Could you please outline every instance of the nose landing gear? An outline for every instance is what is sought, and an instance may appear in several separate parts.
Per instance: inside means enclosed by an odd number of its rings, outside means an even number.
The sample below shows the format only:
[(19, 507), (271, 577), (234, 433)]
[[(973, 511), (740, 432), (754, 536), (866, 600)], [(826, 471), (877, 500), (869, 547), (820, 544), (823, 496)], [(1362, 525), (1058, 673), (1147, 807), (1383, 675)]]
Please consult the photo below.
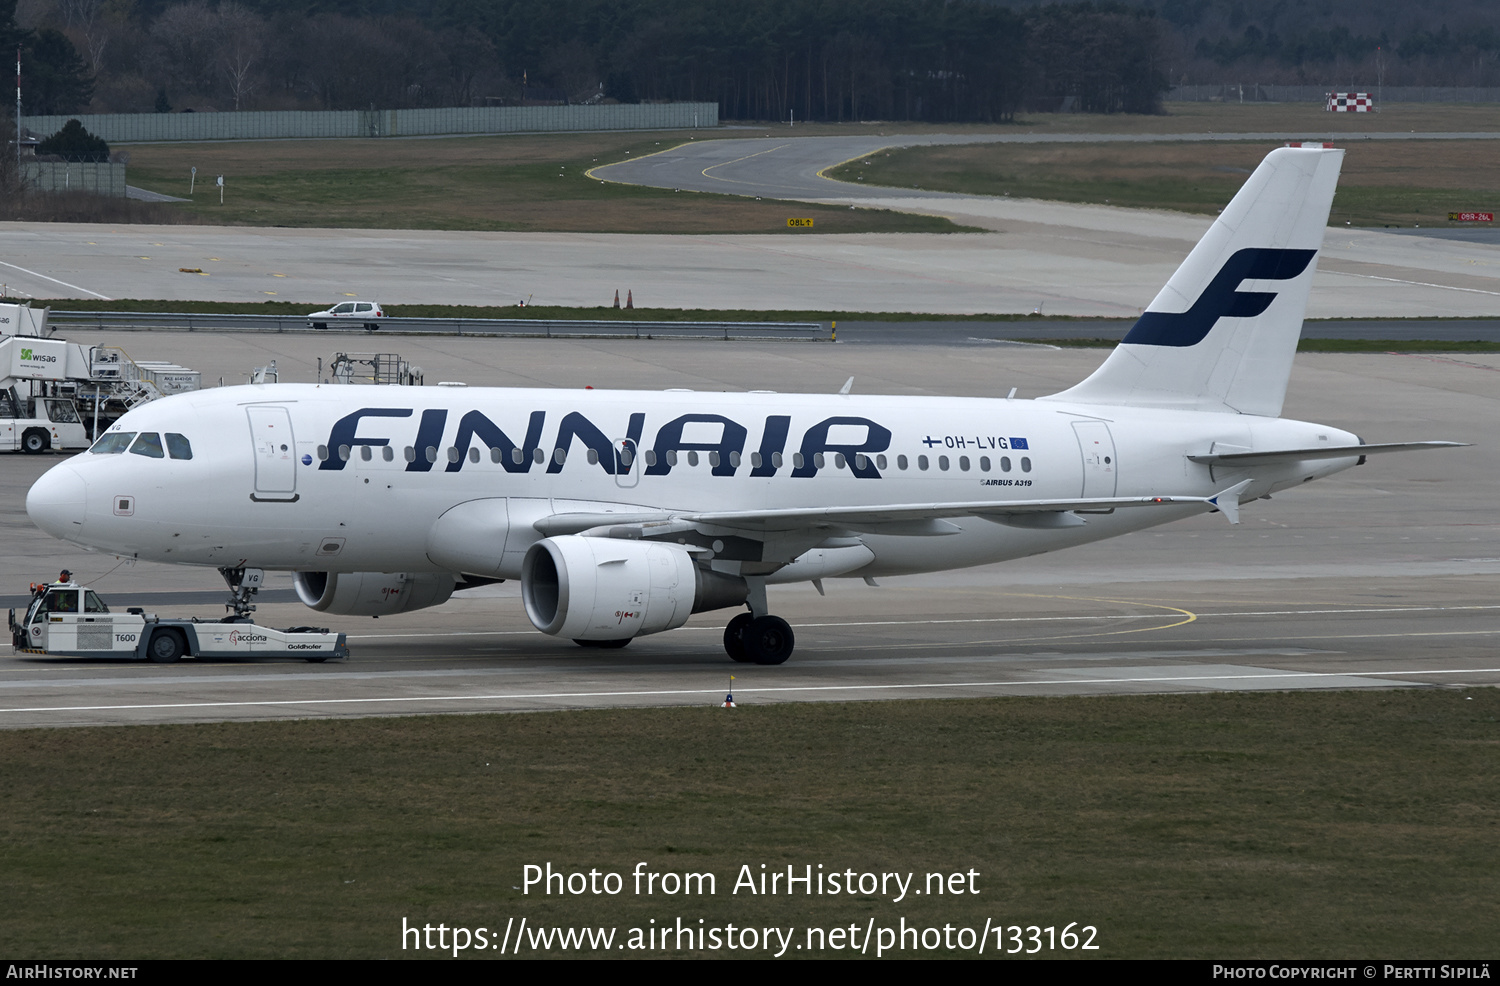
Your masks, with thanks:
[(263, 582), (263, 569), (232, 568), (218, 569), (232, 593), (225, 605), (234, 615), (234, 621), (250, 622), (250, 615), (258, 608), (251, 602)]

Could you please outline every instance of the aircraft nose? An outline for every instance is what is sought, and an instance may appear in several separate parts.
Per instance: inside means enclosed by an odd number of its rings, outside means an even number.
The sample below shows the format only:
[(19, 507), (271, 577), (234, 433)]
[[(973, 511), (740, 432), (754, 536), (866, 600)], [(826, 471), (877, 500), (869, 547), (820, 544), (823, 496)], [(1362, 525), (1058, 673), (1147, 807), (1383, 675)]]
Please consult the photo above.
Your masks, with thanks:
[(26, 506), (28, 516), (37, 527), (49, 534), (60, 539), (73, 539), (77, 537), (85, 518), (87, 486), (84, 480), (76, 470), (64, 463), (51, 469), (36, 481), (27, 493)]

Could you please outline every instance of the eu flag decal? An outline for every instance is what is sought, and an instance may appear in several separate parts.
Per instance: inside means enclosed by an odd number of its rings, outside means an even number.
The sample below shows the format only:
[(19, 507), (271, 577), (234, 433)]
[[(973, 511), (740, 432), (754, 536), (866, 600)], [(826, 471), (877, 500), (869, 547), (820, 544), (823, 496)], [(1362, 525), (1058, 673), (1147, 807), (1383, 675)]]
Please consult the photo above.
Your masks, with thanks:
[(1011, 449), (1016, 450), (1029, 450), (1028, 440), (1024, 438), (1011, 437), (1009, 440)]

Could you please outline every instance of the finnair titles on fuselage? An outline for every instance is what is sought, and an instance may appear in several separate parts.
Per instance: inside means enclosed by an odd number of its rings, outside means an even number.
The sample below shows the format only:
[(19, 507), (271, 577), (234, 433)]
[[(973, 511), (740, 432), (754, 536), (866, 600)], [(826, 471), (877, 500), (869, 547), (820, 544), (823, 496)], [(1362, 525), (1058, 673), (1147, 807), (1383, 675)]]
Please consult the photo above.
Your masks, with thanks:
[(725, 629), (725, 649), (737, 660), (779, 665), (792, 653), (793, 630), (766, 609), (766, 584), (899, 575), (1001, 561), (1101, 539), (1215, 509), (1236, 522), (1240, 503), (1354, 466), (1371, 453), (1447, 444), (1364, 445), (1352, 432), (1279, 417), (1342, 151), (1288, 148), (1271, 153), (1100, 370), (1073, 389), (1039, 400), (458, 388), (372, 388), (270, 384), (205, 391), (160, 400), (128, 413), (85, 454), (51, 470), (33, 486), (26, 505), (34, 522), (56, 537), (102, 551), (158, 561), (219, 567), (231, 579), (244, 567), (291, 570), (302, 601), (322, 612), (376, 616), (441, 604), (457, 587), (518, 578), (528, 616), (541, 631), (605, 648), (682, 625), (692, 612), (744, 606)]

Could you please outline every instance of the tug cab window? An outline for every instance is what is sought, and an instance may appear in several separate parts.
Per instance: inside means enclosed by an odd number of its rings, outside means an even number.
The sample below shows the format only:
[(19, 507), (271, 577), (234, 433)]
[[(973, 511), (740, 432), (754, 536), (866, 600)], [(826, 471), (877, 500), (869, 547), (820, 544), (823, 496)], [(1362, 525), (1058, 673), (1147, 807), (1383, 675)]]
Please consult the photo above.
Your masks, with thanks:
[(45, 402), (47, 407), (49, 420), (55, 423), (81, 423), (76, 407), (71, 400), (59, 399), (49, 399)]
[(47, 592), (37, 613), (70, 613), (77, 612), (78, 600), (78, 590), (54, 590)]

